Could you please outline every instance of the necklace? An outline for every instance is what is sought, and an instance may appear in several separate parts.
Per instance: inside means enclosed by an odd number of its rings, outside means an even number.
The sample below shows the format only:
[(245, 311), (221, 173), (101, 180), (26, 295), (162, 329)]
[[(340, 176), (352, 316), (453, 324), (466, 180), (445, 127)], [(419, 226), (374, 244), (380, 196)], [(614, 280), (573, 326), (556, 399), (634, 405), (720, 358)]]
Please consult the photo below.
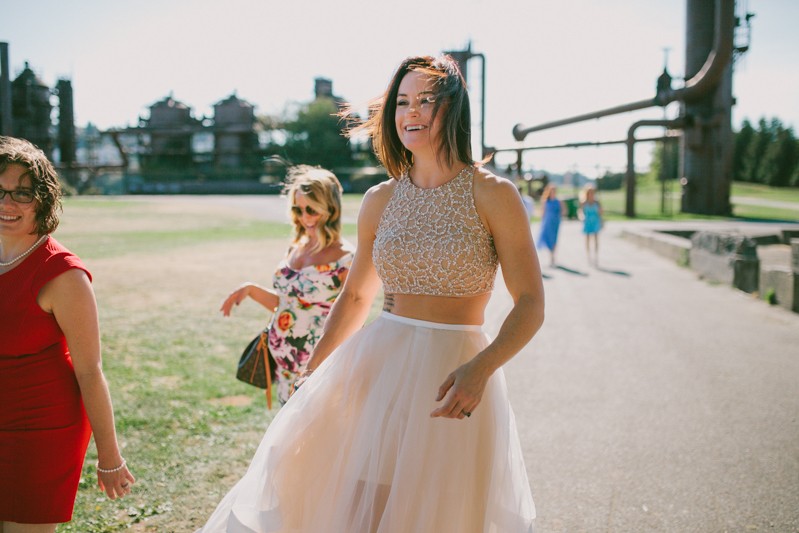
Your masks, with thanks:
[(24, 252), (11, 260), (6, 262), (0, 262), (0, 267), (5, 267), (10, 266), (24, 258), (28, 255), (40, 244), (49, 236), (47, 235), (43, 235), (29, 248)]

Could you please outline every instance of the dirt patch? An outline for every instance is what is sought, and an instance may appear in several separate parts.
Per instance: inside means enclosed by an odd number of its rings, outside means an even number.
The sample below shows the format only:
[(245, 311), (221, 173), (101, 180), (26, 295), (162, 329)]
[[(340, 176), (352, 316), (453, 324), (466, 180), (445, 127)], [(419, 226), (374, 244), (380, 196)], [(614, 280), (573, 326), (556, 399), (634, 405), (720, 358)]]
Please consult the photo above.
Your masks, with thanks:
[(231, 396), (215, 399), (208, 400), (210, 404), (217, 405), (226, 406), (243, 407), (252, 404), (252, 398), (247, 396), (239, 395)]

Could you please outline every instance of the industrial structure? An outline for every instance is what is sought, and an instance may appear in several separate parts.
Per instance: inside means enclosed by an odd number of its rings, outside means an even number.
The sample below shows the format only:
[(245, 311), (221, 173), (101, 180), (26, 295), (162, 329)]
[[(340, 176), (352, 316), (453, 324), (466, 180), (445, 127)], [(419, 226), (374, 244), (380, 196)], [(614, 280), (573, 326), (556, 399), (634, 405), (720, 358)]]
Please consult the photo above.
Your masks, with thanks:
[[(655, 95), (635, 102), (533, 126), (518, 124), (512, 129), (518, 142), (535, 132), (637, 110), (664, 107), (673, 102), (680, 103), (677, 117), (638, 120), (630, 125), (626, 139), (594, 142), (575, 142), (557, 146), (520, 146), (490, 150), (485, 144), (485, 56), (470, 49), (448, 52), (458, 61), (465, 76), (468, 62), (475, 57), (481, 59), (481, 157), (492, 151), (516, 151), (518, 172), (522, 175), (522, 154), (529, 150), (625, 144), (628, 152), (626, 216), (635, 217), (635, 196), (634, 147), (636, 143), (680, 138), (680, 156), (681, 210), (689, 214), (731, 215), (730, 199), (733, 137), (731, 122), (732, 92), (732, 74), (735, 56), (747, 50), (750, 13), (735, 15), (735, 0), (686, 0), (685, 82), (679, 87), (673, 87), (673, 79), (666, 69), (655, 82)], [(169, 95), (149, 106), (149, 117), (140, 119), (138, 125), (104, 132), (112, 137), (120, 151), (123, 166), (127, 168), (130, 161), (121, 136), (133, 137), (142, 181), (147, 182), (195, 180), (214, 182), (257, 179), (263, 171), (264, 148), (258, 142), (258, 124), (253, 105), (233, 94), (213, 105), (213, 116), (195, 118), (190, 107)], [(0, 132), (27, 138), (52, 155), (50, 90), (27, 65), (18, 78), (11, 83), (8, 72), (8, 45), (0, 42)], [(70, 80), (59, 80), (55, 93), (59, 98), (58, 141), (61, 165), (74, 168), (75, 139)], [(338, 106), (344, 101), (333, 95), (332, 82), (324, 77), (315, 80), (315, 98), (332, 98)], [(664, 129), (664, 134), (637, 138), (638, 129), (654, 127)], [(736, 28), (742, 30), (744, 42), (736, 42)]]
[[(54, 90), (41, 80), (28, 64), (16, 78), (11, 80), (8, 43), (0, 43), (0, 134), (25, 138), (41, 148), (54, 162), (67, 182), (80, 190), (91, 188), (91, 182), (102, 172), (114, 170), (124, 175), (124, 192), (185, 192), (185, 188), (176, 189), (173, 185), (194, 182), (189, 188), (195, 192), (257, 192), (259, 179), (264, 173), (264, 160), (267, 150), (259, 141), (260, 123), (255, 114), (255, 106), (234, 93), (214, 104), (212, 116), (195, 117), (190, 107), (170, 94), (147, 107), (150, 112), (133, 126), (98, 132), (90, 126), (85, 130), (90, 152), (99, 145), (101, 136), (112, 139), (119, 156), (110, 161), (98, 161), (91, 153), (78, 163), (76, 156), (78, 143), (74, 119), (72, 84), (68, 79), (59, 79)], [(346, 101), (334, 94), (332, 80), (320, 77), (314, 80), (315, 99), (330, 98), (339, 109)], [(54, 95), (58, 101), (58, 119), (55, 125), (52, 120)]]
[[(9, 54), (8, 43), (0, 43), (0, 134), (25, 138), (43, 150), (49, 158), (53, 158), (54, 148), (59, 148), (59, 162), (69, 164), (75, 161), (75, 138), (73, 100), (71, 81), (66, 79), (59, 79), (54, 91), (36, 75), (26, 61), (23, 71), (12, 81), (9, 70)], [(51, 95), (57, 95), (59, 115), (57, 135), (53, 136), (51, 115), (53, 108), (51, 101)]]
[[(628, 148), (628, 160), (626, 176), (627, 198), (625, 212), (628, 217), (635, 217), (635, 179), (633, 155), (634, 144), (643, 140), (635, 137), (636, 130), (643, 127), (661, 127), (680, 137), (680, 157), (681, 209), (687, 213), (714, 215), (731, 215), (730, 197), (733, 137), (731, 123), (733, 59), (736, 53), (744, 53), (748, 48), (748, 28), (750, 13), (735, 17), (735, 0), (686, 0), (686, 80), (682, 88), (672, 88), (672, 78), (666, 70), (657, 80), (655, 96), (640, 101), (533, 126), (516, 125), (513, 129), (514, 136), (519, 142), (535, 132), (627, 112), (666, 105), (675, 101), (680, 103), (679, 117), (671, 119), (650, 119), (638, 121), (629, 127), (627, 139), (602, 143), (573, 143), (564, 147), (625, 143)], [(745, 33), (744, 42), (735, 44), (735, 27), (740, 27)], [(514, 148), (517, 152), (520, 166), (522, 151), (539, 147)]]

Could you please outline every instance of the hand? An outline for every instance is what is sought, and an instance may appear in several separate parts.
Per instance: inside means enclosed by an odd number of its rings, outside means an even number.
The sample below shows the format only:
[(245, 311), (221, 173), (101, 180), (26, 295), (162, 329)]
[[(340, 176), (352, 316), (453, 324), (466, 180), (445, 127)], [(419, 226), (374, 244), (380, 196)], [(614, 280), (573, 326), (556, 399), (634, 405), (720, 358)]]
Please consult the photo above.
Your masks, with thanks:
[(490, 374), (477, 366), (474, 360), (460, 366), (447, 377), (440, 387), (436, 398), (436, 402), (444, 400), (443, 404), (431, 412), (430, 416), (462, 419), (469, 416), (479, 404)]
[(291, 397), (310, 376), (313, 372), (313, 369), (308, 369), (306, 368), (295, 381), (290, 390), (289, 397)]
[(220, 308), (220, 310), (225, 317), (229, 316), (234, 305), (238, 306), (242, 301), (248, 297), (251, 285), (250, 283), (245, 283), (234, 291), (225, 299)]
[(121, 498), (130, 493), (131, 487), (135, 482), (135, 479), (125, 464), (121, 469), (113, 472), (102, 472), (98, 471), (98, 485), (101, 491), (105, 492), (110, 500)]

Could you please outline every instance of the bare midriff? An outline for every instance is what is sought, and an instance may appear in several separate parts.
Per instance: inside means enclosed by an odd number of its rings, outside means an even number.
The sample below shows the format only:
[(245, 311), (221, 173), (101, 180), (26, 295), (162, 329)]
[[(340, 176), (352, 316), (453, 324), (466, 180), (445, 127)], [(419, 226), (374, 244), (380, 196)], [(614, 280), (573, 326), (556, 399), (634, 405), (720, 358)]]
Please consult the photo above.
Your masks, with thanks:
[(482, 325), (484, 321), (484, 312), (492, 293), (488, 292), (479, 295), (462, 297), (453, 297), (388, 293), (384, 295), (383, 310), (399, 316), (433, 322), (451, 324)]

